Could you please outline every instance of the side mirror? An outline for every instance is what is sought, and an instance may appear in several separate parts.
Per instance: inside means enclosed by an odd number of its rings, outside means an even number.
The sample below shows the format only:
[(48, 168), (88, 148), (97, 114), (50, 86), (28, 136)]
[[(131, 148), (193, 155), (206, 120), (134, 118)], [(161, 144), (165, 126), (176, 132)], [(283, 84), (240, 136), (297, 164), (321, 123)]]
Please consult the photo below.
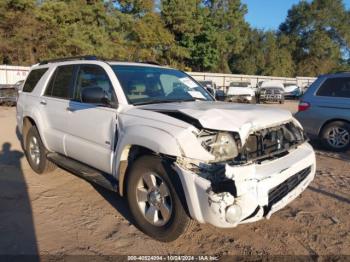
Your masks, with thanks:
[(84, 88), (81, 93), (81, 96), (82, 102), (86, 103), (97, 104), (102, 104), (109, 105), (108, 99), (106, 96), (105, 92), (102, 88), (98, 87), (93, 87), (89, 88)]

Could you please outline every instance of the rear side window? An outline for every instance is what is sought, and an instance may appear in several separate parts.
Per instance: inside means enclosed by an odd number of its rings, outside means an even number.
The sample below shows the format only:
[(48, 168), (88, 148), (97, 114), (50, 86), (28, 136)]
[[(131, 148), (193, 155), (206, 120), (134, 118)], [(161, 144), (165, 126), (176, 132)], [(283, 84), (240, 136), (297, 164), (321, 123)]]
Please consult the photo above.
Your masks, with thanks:
[(337, 97), (350, 98), (350, 77), (342, 77), (340, 78), (330, 78), (325, 81), (322, 85), (317, 92), (317, 96)]
[(51, 79), (49, 84), (46, 90), (45, 95), (59, 98), (68, 99), (72, 99), (73, 97), (73, 82), (74, 70), (75, 66), (73, 65), (69, 65), (65, 66), (61, 66), (57, 67), (57, 68)]
[(44, 74), (48, 69), (49, 68), (43, 68), (41, 69), (36, 69), (31, 71), (28, 76), (23, 88), (23, 92), (32, 92), (35, 87)]

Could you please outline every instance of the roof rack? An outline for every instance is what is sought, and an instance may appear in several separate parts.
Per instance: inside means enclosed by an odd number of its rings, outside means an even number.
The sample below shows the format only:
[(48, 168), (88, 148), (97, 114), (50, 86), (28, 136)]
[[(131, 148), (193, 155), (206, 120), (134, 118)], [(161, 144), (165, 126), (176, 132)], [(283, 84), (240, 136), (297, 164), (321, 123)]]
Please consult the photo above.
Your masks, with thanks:
[(80, 60), (98, 60), (98, 58), (96, 56), (92, 55), (88, 55), (84, 56), (79, 56), (71, 57), (61, 58), (46, 60), (40, 62), (39, 65), (42, 65), (50, 63), (54, 63), (67, 61)]
[[(46, 60), (41, 61), (38, 65), (42, 65), (50, 63), (55, 63), (69, 61), (80, 60), (95, 61), (93, 60), (110, 61), (107, 59), (100, 58), (94, 55), (87, 55), (85, 56), (78, 56), (61, 58)], [(156, 65), (160, 66), (161, 64), (157, 62), (153, 61), (134, 61), (137, 63), (142, 63), (147, 64)], [(130, 62), (128, 61), (122, 61), (125, 62)], [(114, 60), (109, 60), (112, 61)]]

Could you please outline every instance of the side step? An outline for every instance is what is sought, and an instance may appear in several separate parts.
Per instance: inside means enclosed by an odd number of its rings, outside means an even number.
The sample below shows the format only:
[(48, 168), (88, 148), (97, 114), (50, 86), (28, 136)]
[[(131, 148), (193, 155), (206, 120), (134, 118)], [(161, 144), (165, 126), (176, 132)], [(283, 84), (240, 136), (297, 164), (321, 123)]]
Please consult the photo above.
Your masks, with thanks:
[(65, 169), (78, 176), (86, 180), (97, 184), (109, 190), (117, 192), (118, 190), (118, 183), (116, 179), (110, 175), (86, 165), (80, 162), (56, 153), (50, 153), (46, 155), (48, 159), (64, 169)]

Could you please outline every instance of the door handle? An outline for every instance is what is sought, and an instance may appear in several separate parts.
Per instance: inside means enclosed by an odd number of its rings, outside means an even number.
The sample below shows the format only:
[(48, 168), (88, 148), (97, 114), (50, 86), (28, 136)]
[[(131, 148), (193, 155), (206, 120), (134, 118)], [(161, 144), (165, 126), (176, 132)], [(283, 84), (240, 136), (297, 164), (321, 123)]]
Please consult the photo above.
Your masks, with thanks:
[(47, 102), (45, 100), (41, 100), (40, 103), (42, 105), (47, 105)]

